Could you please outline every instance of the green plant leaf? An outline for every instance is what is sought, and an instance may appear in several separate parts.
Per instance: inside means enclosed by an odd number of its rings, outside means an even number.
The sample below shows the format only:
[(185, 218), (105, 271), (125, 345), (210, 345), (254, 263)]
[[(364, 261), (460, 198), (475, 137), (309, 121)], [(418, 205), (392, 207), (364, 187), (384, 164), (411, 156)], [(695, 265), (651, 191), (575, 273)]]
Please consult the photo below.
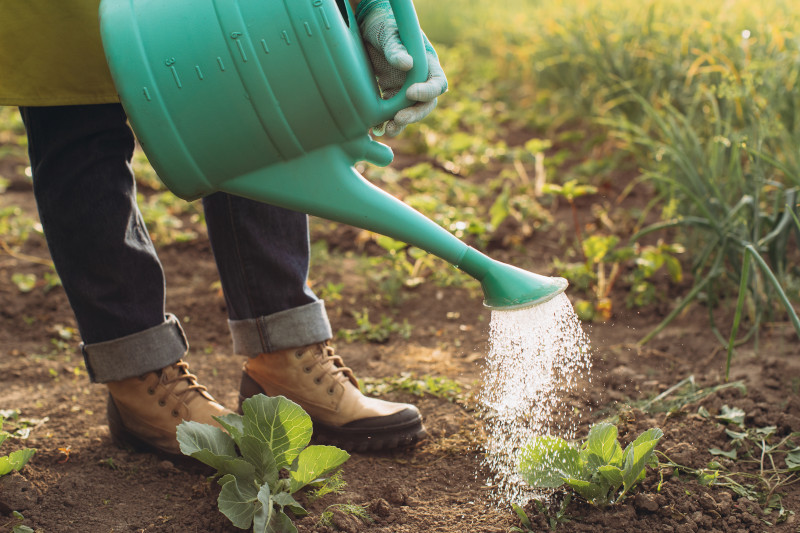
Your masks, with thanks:
[(720, 420), (742, 426), (744, 425), (745, 412), (742, 409), (735, 407), (732, 408), (727, 405), (723, 405), (720, 410), (720, 414), (715, 417)]
[(310, 442), (312, 431), (311, 419), (300, 406), (284, 397), (267, 397), (261, 393), (244, 401), (242, 407), (244, 414), (244, 434), (256, 437), (265, 445), (271, 448), (278, 468), (288, 467), (298, 455)]
[(33, 529), (25, 525), (15, 525), (12, 529), (12, 533), (35, 533)]
[(255, 503), (258, 498), (259, 491), (253, 479), (237, 479), (233, 474), (229, 474), (222, 477), (219, 482), (222, 487), (218, 500), (218, 506), (221, 512), (237, 527), (241, 529), (248, 529), (253, 522), (254, 515), (256, 511)]
[(532, 528), (532, 524), (526, 513), (522, 507), (515, 503), (512, 503), (512, 508), (517, 515), (519, 519), (521, 524), (528, 529)]
[(585, 459), (593, 468), (592, 472), (596, 471), (600, 466), (609, 464), (621, 466), (622, 456), (622, 448), (617, 440), (618, 432), (617, 428), (613, 424), (607, 423), (601, 423), (593, 426), (590, 430), (584, 445), (584, 447), (590, 454)]
[(6, 475), (12, 471), (19, 471), (24, 467), (37, 450), (33, 448), (24, 448), (10, 453), (9, 455), (0, 457), (0, 476)]
[(309, 483), (319, 478), (324, 476), (335, 469), (343, 463), (350, 457), (347, 452), (338, 448), (330, 446), (309, 446), (298, 455), (296, 462), (296, 467), (291, 470), (290, 475), (291, 479), (290, 492), (293, 493), (300, 489)]
[(594, 483), (584, 480), (568, 478), (566, 480), (566, 484), (582, 497), (591, 503), (594, 503), (601, 506), (605, 506), (609, 503), (608, 496), (608, 486), (604, 484)]
[(523, 478), (530, 486), (540, 488), (556, 488), (562, 486), (567, 478), (580, 478), (581, 468), (579, 451), (567, 441), (558, 437), (545, 435), (533, 438), (520, 454), (518, 470)]
[(269, 529), (270, 523), (275, 515), (275, 511), (270, 492), (269, 486), (265, 484), (261, 486), (257, 494), (257, 499), (260, 504), (254, 514), (253, 519), (253, 533), (265, 533), (271, 529)]
[(710, 454), (717, 456), (722, 456), (727, 457), (734, 460), (737, 458), (737, 451), (734, 449), (730, 451), (725, 451), (715, 447), (708, 450)]
[(190, 456), (218, 470), (222, 468), (224, 464), (237, 456), (233, 439), (223, 430), (217, 427), (192, 421), (183, 421), (177, 428), (177, 438), (182, 453)]
[(37, 279), (35, 274), (31, 273), (20, 273), (18, 272), (11, 275), (11, 280), (17, 287), (20, 292), (25, 293), (32, 291), (35, 288)]
[(295, 515), (299, 517), (305, 516), (309, 513), (305, 509), (299, 502), (297, 502), (293, 496), (287, 492), (280, 492), (275, 494), (272, 499), (274, 503), (278, 505), (282, 508), (289, 508), (293, 513)]
[(796, 471), (800, 470), (800, 447), (788, 453), (785, 458), (785, 462), (788, 469), (792, 471)]
[(653, 428), (644, 432), (635, 440), (627, 446), (623, 454), (624, 459), (623, 478), (623, 483), (624, 489), (623, 494), (632, 488), (643, 476), (645, 467), (649, 462), (654, 449), (663, 434), (661, 430), (657, 428)]
[(282, 510), (276, 510), (275, 515), (268, 528), (266, 533), (297, 533), (296, 527), (288, 516)]
[(255, 467), (255, 475), (258, 480), (271, 486), (276, 482), (279, 476), (279, 469), (271, 449), (263, 444), (259, 439), (251, 435), (244, 435), (241, 439), (239, 447), (243, 457), (251, 464)]
[(233, 474), (237, 479), (251, 479), (255, 480), (256, 472), (255, 467), (250, 463), (242, 458), (236, 457), (236, 458), (224, 461), (218, 469), (218, 474), (221, 475)]
[(243, 423), (243, 417), (235, 413), (230, 413), (219, 417), (213, 417), (230, 435), (238, 446), (239, 445), (244, 432)]
[(610, 465), (600, 466), (598, 471), (599, 476), (616, 491), (619, 487), (623, 485), (623, 471), (616, 466)]

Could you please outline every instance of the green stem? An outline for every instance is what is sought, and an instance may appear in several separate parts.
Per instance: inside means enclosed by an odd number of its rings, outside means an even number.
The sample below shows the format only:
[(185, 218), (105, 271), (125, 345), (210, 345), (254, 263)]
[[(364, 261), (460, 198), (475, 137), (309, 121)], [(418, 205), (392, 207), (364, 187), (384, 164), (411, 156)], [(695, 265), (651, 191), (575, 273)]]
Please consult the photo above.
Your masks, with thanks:
[[(683, 300), (676, 307), (662, 322), (642, 339), (638, 343), (640, 346), (645, 344), (658, 334), (690, 303), (694, 300), (698, 293), (715, 277), (719, 274), (716, 263), (712, 268), (707, 276), (703, 280), (696, 284)], [(719, 258), (716, 262), (719, 263)]]
[(749, 279), (750, 257), (751, 252), (747, 249), (744, 250), (743, 264), (736, 310), (728, 346), (725, 373), (725, 381), (729, 381), (729, 375), (731, 362), (734, 348), (735, 340), (739, 327), (745, 299), (747, 290), (747, 286)]
[(772, 284), (781, 300), (799, 337), (800, 335), (800, 319), (794, 309), (788, 297), (781, 286), (779, 281), (769, 267), (766, 262), (758, 253), (752, 244), (748, 244), (745, 248), (749, 251), (767, 278)]

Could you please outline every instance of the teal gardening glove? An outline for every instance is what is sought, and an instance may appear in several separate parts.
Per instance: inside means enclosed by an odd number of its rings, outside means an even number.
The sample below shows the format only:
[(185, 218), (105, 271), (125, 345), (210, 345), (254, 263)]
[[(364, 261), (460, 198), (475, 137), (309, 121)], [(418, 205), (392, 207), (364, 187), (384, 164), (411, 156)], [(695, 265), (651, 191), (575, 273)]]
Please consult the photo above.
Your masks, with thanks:
[[(406, 78), (406, 73), (413, 67), (413, 59), (401, 41), (396, 21), (388, 0), (361, 0), (356, 9), (356, 18), (378, 81), (378, 85), (384, 98), (390, 98), (399, 92)], [(407, 98), (418, 103), (399, 111), (393, 118), (384, 124), (386, 133), (390, 138), (398, 135), (408, 124), (422, 120), (436, 107), (438, 97), (448, 89), (447, 80), (436, 53), (428, 38), (423, 34), (428, 66), (428, 81), (413, 84), (406, 91)], [(378, 136), (382, 134), (384, 127), (373, 129)]]

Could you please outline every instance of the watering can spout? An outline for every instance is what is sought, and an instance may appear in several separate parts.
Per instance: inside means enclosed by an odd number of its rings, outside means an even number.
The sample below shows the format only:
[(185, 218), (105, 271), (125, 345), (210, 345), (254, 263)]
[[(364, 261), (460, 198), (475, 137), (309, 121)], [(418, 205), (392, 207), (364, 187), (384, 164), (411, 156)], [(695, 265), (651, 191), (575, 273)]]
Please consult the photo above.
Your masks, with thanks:
[(452, 264), (482, 283), (485, 298), (484, 303), (488, 308), (509, 310), (537, 305), (553, 298), (567, 288), (566, 279), (541, 276), (492, 259), (464, 243), (445, 229), (406, 204), (367, 181), (352, 166), (353, 152), (360, 143), (351, 143), (349, 151), (340, 146), (330, 146), (308, 153), (305, 157), (271, 166), (226, 182), (221, 185), (221, 190), (260, 201), (264, 201), (290, 209), (351, 225), (388, 236), (420, 248)]
[(548, 301), (565, 291), (568, 285), (567, 279), (559, 277), (548, 277), (533, 273), (492, 259), (472, 248), (468, 248), (458, 267), (465, 272), (480, 281), (484, 294), (484, 305), (489, 308), (497, 310), (514, 310), (534, 306)]

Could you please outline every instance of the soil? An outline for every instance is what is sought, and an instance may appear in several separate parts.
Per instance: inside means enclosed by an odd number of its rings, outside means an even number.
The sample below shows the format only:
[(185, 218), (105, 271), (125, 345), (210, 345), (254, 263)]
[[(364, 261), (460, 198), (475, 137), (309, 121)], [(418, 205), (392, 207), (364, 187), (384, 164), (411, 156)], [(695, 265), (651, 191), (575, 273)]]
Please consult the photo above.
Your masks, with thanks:
[[(26, 526), (42, 532), (238, 532), (215, 507), (219, 488), (203, 467), (117, 447), (110, 440), (105, 417), (106, 388), (89, 383), (78, 348), (74, 321), (62, 288), (45, 289), (41, 281), (50, 268), (17, 254), (0, 253), (0, 371), (4, 377), (0, 397), (0, 408), (19, 410), (20, 420), (5, 427), (32, 426), (28, 439), (7, 439), (2, 453), (26, 446), (38, 449), (25, 469), (0, 480), (0, 531), (18, 523), (10, 511), (21, 512)], [(355, 454), (343, 465), (344, 492), (306, 503), (310, 515), (295, 522), (301, 532), (506, 532), (521, 525), (508, 502), (496, 496), (481, 461), (481, 427), (469, 396), (478, 390), (488, 337), (489, 313), (474, 290), (462, 286), (437, 287), (430, 283), (403, 290), (399, 305), (377, 298), (375, 284), (356, 274), (354, 255), (357, 229), (317, 224), (313, 238), (327, 240), (331, 254), (311, 267), (313, 284), (344, 283), (340, 300), (327, 302), (334, 331), (356, 327), (351, 311), (367, 309), (375, 320), (384, 314), (412, 325), (409, 339), (394, 335), (387, 344), (335, 341), (336, 348), (360, 378), (383, 378), (405, 373), (451, 378), (463, 386), (458, 401), (394, 390), (383, 397), (418, 404), (431, 436), (416, 447), (388, 453)], [(738, 347), (730, 381), (742, 381), (747, 391), (731, 386), (669, 411), (645, 410), (642, 403), (692, 375), (699, 390), (723, 383), (725, 352), (710, 332), (705, 307), (693, 306), (644, 348), (636, 342), (662, 320), (682, 288), (665, 285), (665, 302), (635, 311), (625, 308), (623, 283), (614, 291), (614, 313), (610, 321), (585, 325), (593, 346), (593, 372), (584, 394), (570, 401), (584, 412), (582, 434), (591, 423), (615, 415), (624, 445), (648, 427), (660, 427), (665, 434), (657, 449), (678, 464), (700, 469), (715, 459), (734, 472), (758, 473), (758, 465), (709, 454), (709, 448), (732, 449), (723, 424), (715, 418), (724, 404), (745, 410), (747, 427), (776, 426), (778, 438), (800, 430), (800, 347), (788, 323), (768, 323), (757, 342)], [(645, 481), (625, 500), (602, 511), (574, 497), (565, 510), (570, 520), (557, 525), (557, 531), (800, 532), (800, 483), (777, 488), (785, 514), (764, 514), (765, 505), (740, 495), (722, 484), (702, 485), (695, 476), (666, 468), (648, 471)], [(160, 246), (169, 291), (167, 309), (181, 318), (192, 346), (189, 361), (193, 370), (220, 401), (235, 408), (242, 358), (231, 354), (225, 310), (209, 245), (200, 226), (197, 240)], [(552, 258), (564, 247), (558, 232), (536, 232), (513, 245), (494, 238), (491, 256), (545, 274)], [(21, 172), (26, 163), (5, 158), (2, 171), (12, 184), (0, 198), (0, 207), (20, 206), (26, 216), (36, 218), (30, 183)], [(365, 505), (371, 520), (363, 521), (337, 510), (331, 527), (318, 524), (322, 511), (336, 502)], [(47, 260), (47, 248), (41, 236), (33, 233), (19, 252)], [(35, 273), (40, 285), (23, 293), (11, 280), (14, 272)], [(549, 531), (548, 518), (532, 503), (526, 507), (535, 531)], [(553, 518), (564, 493), (557, 493), (545, 501)], [(572, 220), (565, 204), (553, 212), (557, 220)], [(631, 195), (625, 202), (646, 202)], [(724, 319), (728, 309), (716, 310)]]

